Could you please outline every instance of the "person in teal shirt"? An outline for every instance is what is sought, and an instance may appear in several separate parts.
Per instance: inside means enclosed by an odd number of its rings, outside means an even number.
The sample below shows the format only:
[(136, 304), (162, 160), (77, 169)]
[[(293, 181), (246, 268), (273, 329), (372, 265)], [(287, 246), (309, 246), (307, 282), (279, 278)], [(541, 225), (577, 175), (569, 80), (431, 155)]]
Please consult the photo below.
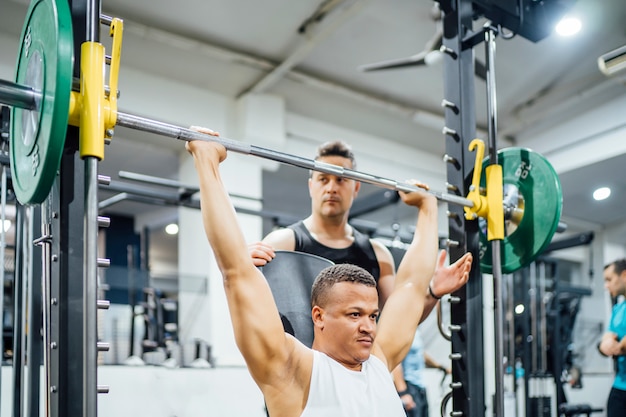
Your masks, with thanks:
[(607, 331), (600, 342), (599, 349), (602, 354), (613, 357), (616, 361), (616, 376), (607, 401), (607, 417), (623, 417), (626, 409), (626, 259), (620, 259), (607, 265), (604, 270), (604, 276), (605, 286), (613, 299), (618, 299), (613, 308)]

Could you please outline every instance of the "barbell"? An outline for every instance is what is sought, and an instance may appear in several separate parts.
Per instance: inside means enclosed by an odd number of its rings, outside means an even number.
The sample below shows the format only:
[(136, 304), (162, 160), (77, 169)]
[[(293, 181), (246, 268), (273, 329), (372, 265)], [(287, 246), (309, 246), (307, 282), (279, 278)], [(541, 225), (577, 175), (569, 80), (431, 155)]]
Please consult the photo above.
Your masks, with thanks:
[[(56, 177), (64, 147), (68, 123), (82, 127), (78, 120), (86, 114), (80, 113), (86, 94), (81, 90), (90, 84), (82, 79), (80, 85), (82, 96), (72, 90), (73, 42), (71, 15), (66, 0), (38, 0), (31, 3), (22, 32), (15, 82), (0, 79), (0, 102), (12, 106), (10, 145), (10, 159), (14, 193), (21, 204), (39, 204), (47, 198)], [(498, 152), (499, 163), (503, 168), (505, 228), (506, 234), (502, 248), (503, 272), (509, 273), (531, 263), (550, 242), (559, 225), (562, 203), (562, 194), (557, 174), (546, 159), (530, 149), (508, 148)], [(95, 88), (101, 108), (95, 109), (105, 114), (97, 140), (101, 142), (95, 148), (104, 143), (105, 131), (116, 125), (186, 141), (199, 140), (219, 142), (231, 151), (355, 180), (398, 191), (408, 192), (424, 190), (413, 185), (303, 157), (277, 151), (222, 137), (213, 137), (187, 128), (118, 111), (116, 99), (117, 72), (122, 41), (113, 32), (114, 20), (109, 18), (101, 20), (112, 26), (113, 46), (117, 55), (111, 58), (110, 81), (108, 91), (103, 82)], [(439, 200), (469, 208), (475, 207), (475, 200), (457, 195), (428, 190)], [(481, 227), (480, 251), (481, 267), (485, 272), (491, 272), (491, 257), (487, 243), (486, 227)], [(91, 71), (103, 74), (104, 57)], [(89, 74), (90, 68), (81, 67), (82, 74)], [(484, 177), (480, 185), (485, 186)]]

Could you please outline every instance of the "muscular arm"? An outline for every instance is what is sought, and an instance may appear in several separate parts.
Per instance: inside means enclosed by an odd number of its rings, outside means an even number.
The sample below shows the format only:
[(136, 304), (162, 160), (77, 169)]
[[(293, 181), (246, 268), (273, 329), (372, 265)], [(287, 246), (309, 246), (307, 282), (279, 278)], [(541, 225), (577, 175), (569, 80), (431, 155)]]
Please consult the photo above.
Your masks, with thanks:
[(435, 269), (438, 248), (437, 203), (435, 197), (426, 193), (414, 192), (409, 194), (401, 193), (402, 198), (407, 204), (419, 207), (419, 212), (416, 229), (413, 239), (398, 269), (393, 292), (388, 299), (384, 310), (379, 321), (378, 333), (372, 352), (386, 362), (390, 371), (397, 366), (408, 351), (416, 329), (421, 317), (424, 305), (424, 295)]
[(379, 298), (379, 308), (382, 310), (389, 296), (392, 292), (394, 287), (395, 273), (395, 264), (391, 253), (388, 248), (378, 241), (374, 239), (370, 239), (373, 248), (378, 262), (380, 271), (378, 283), (377, 283)]
[[(223, 277), (223, 282), (237, 344), (245, 359), (252, 376), (263, 391), (285, 380), (288, 375), (295, 376), (294, 366), (286, 366), (302, 359), (293, 357), (297, 348), (295, 340), (285, 335), (278, 311), (267, 283), (261, 274), (251, 261), (248, 249), (231, 202), (220, 178), (219, 164), (226, 156), (225, 149), (219, 144), (197, 141), (186, 144), (193, 157), (199, 180), (202, 217), (205, 231)], [(280, 373), (283, 378), (277, 378)]]

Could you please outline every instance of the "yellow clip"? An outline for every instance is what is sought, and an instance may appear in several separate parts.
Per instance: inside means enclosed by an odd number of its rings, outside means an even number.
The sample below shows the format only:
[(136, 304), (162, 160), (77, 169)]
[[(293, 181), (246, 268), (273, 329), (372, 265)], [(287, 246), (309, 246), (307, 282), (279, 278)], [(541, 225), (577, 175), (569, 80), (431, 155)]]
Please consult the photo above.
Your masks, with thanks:
[(105, 110), (106, 114), (105, 123), (105, 131), (108, 132), (113, 130), (117, 120), (117, 98), (119, 74), (120, 63), (123, 31), (123, 20), (115, 17), (112, 21), (110, 28), (110, 36), (113, 38), (112, 43), (111, 59), (109, 67), (109, 96), (105, 103)]
[(104, 75), (105, 53), (103, 44), (94, 42), (84, 42), (81, 46), (80, 105), (79, 138), (79, 150), (81, 158), (90, 157), (96, 157), (101, 161), (104, 157), (104, 106), (105, 102), (104, 91)]
[(485, 146), (483, 141), (479, 139), (474, 139), (469, 146), (470, 151), (476, 150), (476, 156), (471, 186), (467, 198), (474, 203), (474, 207), (464, 207), (466, 219), (471, 220), (481, 217), (487, 219), (487, 237), (489, 241), (494, 240), (504, 240), (504, 234), (503, 184), (502, 171), (502, 166), (497, 164), (492, 164), (486, 167), (486, 183), (485, 192), (486, 196), (480, 194), (480, 183)]
[(472, 180), (467, 198), (468, 199), (473, 202), (473, 207), (464, 207), (466, 220), (473, 220), (479, 217), (487, 218), (487, 198), (480, 194), (480, 182), (482, 170), (482, 162), (484, 155), (485, 146), (483, 141), (479, 139), (473, 139), (469, 146), (469, 150), (472, 151), (476, 150), (476, 155)]

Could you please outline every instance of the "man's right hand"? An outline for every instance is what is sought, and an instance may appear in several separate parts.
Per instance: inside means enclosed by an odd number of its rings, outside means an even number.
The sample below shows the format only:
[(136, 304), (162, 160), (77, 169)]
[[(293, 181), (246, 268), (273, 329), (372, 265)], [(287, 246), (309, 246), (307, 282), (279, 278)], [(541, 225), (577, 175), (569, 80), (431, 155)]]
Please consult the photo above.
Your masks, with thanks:
[(257, 267), (266, 265), (269, 262), (276, 256), (275, 253), (274, 248), (270, 245), (261, 241), (254, 243), (248, 245), (249, 252), (255, 266)]

